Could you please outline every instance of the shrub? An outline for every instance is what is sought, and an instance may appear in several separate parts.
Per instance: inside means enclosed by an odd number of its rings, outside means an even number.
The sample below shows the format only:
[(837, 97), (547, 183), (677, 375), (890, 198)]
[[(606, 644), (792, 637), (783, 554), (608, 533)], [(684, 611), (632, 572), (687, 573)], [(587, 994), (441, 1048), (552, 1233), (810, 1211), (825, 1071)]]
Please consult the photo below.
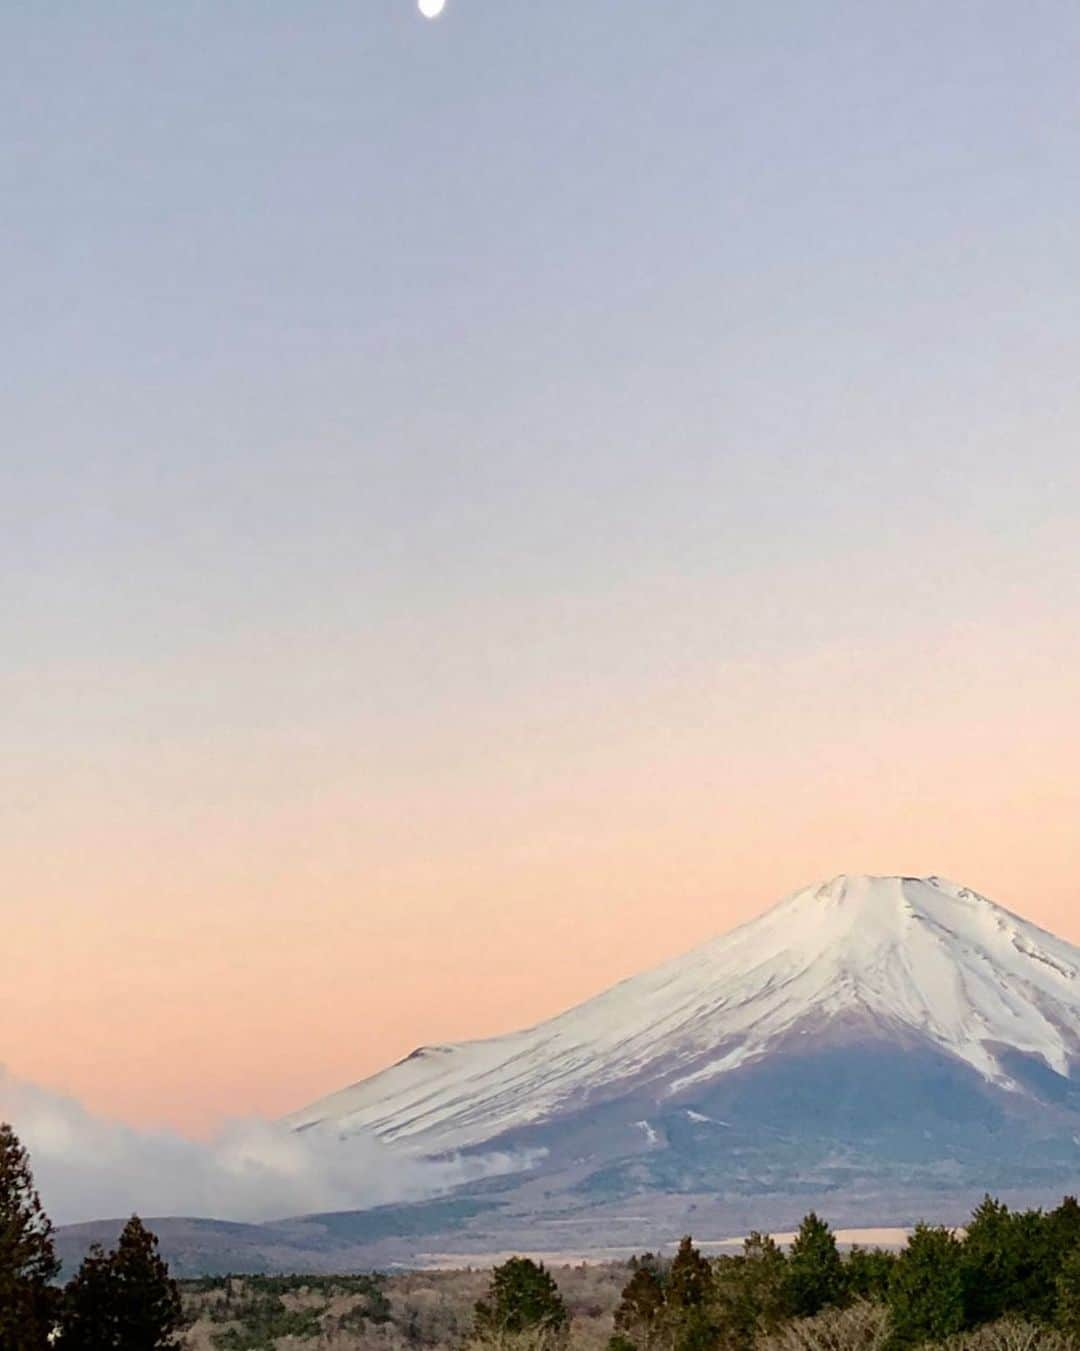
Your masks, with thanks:
[(1056, 1329), (1041, 1324), (1014, 1318), (1006, 1318), (950, 1338), (943, 1343), (947, 1351), (1076, 1351), (1076, 1343)]
[(760, 1339), (757, 1344), (760, 1351), (885, 1351), (890, 1335), (888, 1310), (884, 1305), (865, 1300), (859, 1300), (845, 1308), (828, 1309), (811, 1318), (791, 1321), (776, 1331)]

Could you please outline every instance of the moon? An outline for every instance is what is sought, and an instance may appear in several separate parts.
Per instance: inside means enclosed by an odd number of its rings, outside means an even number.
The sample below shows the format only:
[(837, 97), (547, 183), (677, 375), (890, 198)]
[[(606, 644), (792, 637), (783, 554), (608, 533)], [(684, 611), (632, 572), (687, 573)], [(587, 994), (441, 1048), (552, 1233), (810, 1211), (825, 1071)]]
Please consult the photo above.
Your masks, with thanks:
[(446, 0), (418, 0), (418, 7), (420, 12), (425, 18), (430, 20), (438, 18), (443, 12), (446, 4)]

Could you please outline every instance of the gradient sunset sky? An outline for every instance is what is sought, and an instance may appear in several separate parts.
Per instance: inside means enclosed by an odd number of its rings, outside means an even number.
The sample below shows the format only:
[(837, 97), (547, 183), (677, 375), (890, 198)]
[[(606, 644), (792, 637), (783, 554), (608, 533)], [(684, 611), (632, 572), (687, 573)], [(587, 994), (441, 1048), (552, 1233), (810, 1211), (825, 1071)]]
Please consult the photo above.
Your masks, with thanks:
[(843, 871), (942, 873), (1080, 943), (1080, 9), (1075, 0), (533, 0), (456, 0), (431, 24), (406, 0), (97, 0), (91, 5), (8, 5), (0, 15), (4, 438), (0, 515), (3, 927), (0, 955), (0, 1063), (117, 1118), (207, 1133), (229, 1115), (279, 1114), (365, 1075), (423, 1043), (501, 1032), (544, 1016), (757, 913), (788, 890)]

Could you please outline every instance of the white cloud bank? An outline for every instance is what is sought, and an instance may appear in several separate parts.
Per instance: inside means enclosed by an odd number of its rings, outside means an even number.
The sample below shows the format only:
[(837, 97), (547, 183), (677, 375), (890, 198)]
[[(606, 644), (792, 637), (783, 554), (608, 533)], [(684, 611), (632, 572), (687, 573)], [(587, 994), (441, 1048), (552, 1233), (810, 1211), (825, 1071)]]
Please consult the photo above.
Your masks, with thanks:
[(142, 1216), (194, 1216), (237, 1221), (260, 1221), (304, 1214), (358, 1209), (437, 1196), (462, 1183), (520, 1170), (535, 1161), (536, 1154), (499, 1154), (431, 1161), (394, 1150), (370, 1136), (339, 1137), (312, 1131), (297, 1134), (266, 1120), (235, 1121), (205, 1145), (166, 1131), (144, 1131), (92, 1115), (78, 1102), (12, 1077), (0, 1066), (0, 1119), (10, 1122), (29, 1151), (38, 1188), (50, 1217), (58, 1224), (122, 1217), (137, 1211)]

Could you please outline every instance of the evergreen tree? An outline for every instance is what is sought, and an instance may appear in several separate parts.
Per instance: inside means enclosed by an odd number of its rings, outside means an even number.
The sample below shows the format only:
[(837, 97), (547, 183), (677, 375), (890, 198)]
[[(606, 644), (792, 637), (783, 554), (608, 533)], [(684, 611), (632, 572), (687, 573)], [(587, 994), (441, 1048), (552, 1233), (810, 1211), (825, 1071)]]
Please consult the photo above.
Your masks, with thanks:
[(676, 1255), (672, 1262), (667, 1281), (667, 1302), (671, 1308), (686, 1310), (704, 1305), (709, 1297), (711, 1285), (711, 1269), (708, 1261), (693, 1244), (692, 1239), (688, 1236), (682, 1239)]
[(792, 1316), (791, 1292), (788, 1275), (788, 1261), (783, 1251), (771, 1236), (753, 1232), (744, 1243), (745, 1279), (749, 1301), (754, 1313), (755, 1333), (771, 1333)]
[(109, 1257), (100, 1245), (95, 1243), (90, 1248), (75, 1275), (65, 1288), (59, 1337), (57, 1343), (61, 1351), (79, 1351), (83, 1348), (111, 1348), (116, 1346), (115, 1310), (116, 1292)]
[(868, 1249), (856, 1246), (851, 1249), (845, 1262), (845, 1278), (849, 1297), (856, 1300), (860, 1299), (880, 1303), (887, 1300), (892, 1272), (897, 1260), (896, 1254), (880, 1249)]
[(59, 1271), (59, 1264), (55, 1256), (51, 1226), (35, 1189), (28, 1156), (9, 1125), (0, 1124), (0, 1348), (4, 1351), (43, 1351), (52, 1330), (56, 1300), (51, 1284)]
[(833, 1232), (814, 1212), (805, 1218), (793, 1243), (787, 1264), (788, 1292), (792, 1315), (797, 1318), (812, 1317), (825, 1308), (846, 1303), (847, 1291), (844, 1267)]
[(946, 1229), (919, 1224), (893, 1269), (889, 1292), (890, 1320), (893, 1344), (902, 1347), (942, 1341), (965, 1328), (964, 1249), (954, 1234)]
[(120, 1307), (121, 1348), (125, 1351), (166, 1351), (176, 1345), (176, 1337), (183, 1324), (182, 1307), (178, 1288), (170, 1277), (168, 1267), (160, 1256), (157, 1237), (144, 1227), (138, 1217), (133, 1216), (123, 1230), (112, 1260)]
[(614, 1322), (616, 1338), (643, 1351), (649, 1351), (661, 1330), (665, 1305), (664, 1276), (658, 1260), (653, 1254), (647, 1253), (641, 1259), (636, 1258), (631, 1261), (632, 1274), (621, 1294), (620, 1303), (616, 1310)]
[(1060, 1253), (1062, 1261), (1075, 1248), (1080, 1245), (1080, 1204), (1075, 1197), (1067, 1196), (1059, 1207), (1046, 1216), (1046, 1222), (1050, 1233), (1052, 1245)]
[(682, 1241), (668, 1273), (666, 1285), (666, 1320), (669, 1340), (674, 1351), (711, 1351), (716, 1341), (716, 1330), (711, 1307), (713, 1276), (711, 1265), (694, 1246), (688, 1235)]
[(717, 1334), (717, 1351), (752, 1351), (757, 1333), (757, 1309), (745, 1254), (736, 1256), (725, 1254), (716, 1259), (713, 1270), (713, 1288), (712, 1305)]
[(562, 1336), (568, 1326), (569, 1316), (556, 1283), (544, 1266), (526, 1258), (514, 1257), (494, 1269), (487, 1299), (476, 1304), (476, 1329), (483, 1336), (539, 1330)]
[(1061, 1331), (1075, 1341), (1080, 1342), (1080, 1246), (1076, 1246), (1066, 1255), (1057, 1279), (1057, 1295), (1056, 1322)]
[(1006, 1266), (1010, 1244), (1011, 1215), (1008, 1206), (987, 1195), (972, 1215), (964, 1241), (967, 1322), (972, 1326), (1001, 1317), (1006, 1307)]
[(725, 1351), (752, 1351), (758, 1336), (774, 1333), (791, 1314), (787, 1278), (787, 1263), (784, 1253), (771, 1237), (754, 1232), (745, 1242), (743, 1253), (737, 1257), (723, 1256), (715, 1264), (713, 1278), (713, 1308), (719, 1346)]
[(967, 1322), (973, 1327), (1011, 1315), (1048, 1323), (1053, 1319), (1057, 1302), (1057, 1280), (1063, 1256), (1055, 1240), (1054, 1227), (1040, 1211), (1012, 1213), (1007, 1206), (988, 1196), (974, 1213), (964, 1241)]
[(1049, 1323), (1054, 1319), (1057, 1303), (1057, 1284), (1065, 1254), (1056, 1245), (1053, 1230), (1044, 1213), (1037, 1209), (1013, 1214), (1009, 1235), (1009, 1246), (1005, 1272), (1005, 1312), (1017, 1314), (1030, 1321)]
[(62, 1351), (170, 1351), (177, 1346), (183, 1319), (179, 1292), (159, 1254), (157, 1238), (134, 1216), (125, 1226), (116, 1248), (106, 1255), (98, 1245), (92, 1248), (65, 1291), (59, 1346)]

